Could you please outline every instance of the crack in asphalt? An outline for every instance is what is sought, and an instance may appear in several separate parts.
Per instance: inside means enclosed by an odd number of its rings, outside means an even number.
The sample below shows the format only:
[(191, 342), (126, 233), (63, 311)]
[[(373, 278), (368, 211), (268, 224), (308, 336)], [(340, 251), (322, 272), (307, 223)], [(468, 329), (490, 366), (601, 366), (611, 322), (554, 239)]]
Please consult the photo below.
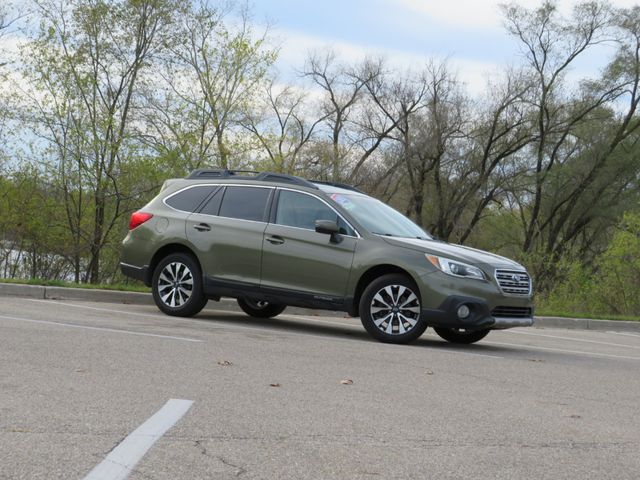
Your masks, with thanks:
[[(437, 448), (441, 447), (452, 448), (548, 448), (573, 449), (602, 449), (614, 447), (640, 447), (640, 441), (570, 441), (540, 442), (495, 442), (487, 441), (469, 442), (441, 441), (433, 439), (415, 438), (391, 439), (382, 439), (369, 436), (358, 436), (359, 441), (345, 443), (351, 445), (362, 445), (362, 440), (368, 440), (370, 444), (377, 444), (386, 446), (395, 445), (402, 448), (407, 444), (413, 446), (430, 447)], [(174, 438), (175, 441), (192, 442), (200, 449), (202, 454), (210, 456), (202, 442), (211, 441), (274, 441), (282, 440), (294, 442), (309, 443), (332, 441), (340, 441), (346, 439), (353, 439), (352, 435), (309, 435), (305, 436), (275, 437), (216, 436), (202, 437), (196, 440), (187, 437), (181, 438)], [(224, 463), (235, 468), (243, 468), (227, 462), (216, 456), (220, 460)]]
[[(351, 445), (360, 445), (364, 442), (386, 446), (393, 445), (399, 446), (420, 444), (425, 447), (449, 447), (460, 448), (473, 447), (502, 448), (506, 447), (539, 448), (568, 448), (572, 449), (583, 448), (640, 447), (640, 441), (608, 441), (586, 442), (574, 441), (540, 442), (493, 442), (485, 440), (474, 442), (443, 441), (431, 438), (382, 438), (372, 435), (358, 435), (312, 434), (313, 435), (264, 436), (213, 435), (195, 438), (186, 436), (165, 436), (164, 441), (185, 442), (190, 442), (200, 449), (200, 454), (216, 458), (226, 465), (247, 472), (243, 467), (236, 465), (221, 457), (211, 455), (207, 450), (203, 442), (212, 441), (226, 442), (239, 441), (267, 441), (271, 444), (278, 443), (282, 444), (293, 442), (312, 443), (320, 441), (334, 441)], [(78, 433), (41, 430), (37, 431), (20, 429), (4, 428), (0, 432), (9, 433), (31, 434), (32, 435), (71, 434), (104, 437), (113, 435), (106, 433), (94, 433), (90, 432)], [(122, 440), (117, 442), (107, 452), (92, 454), (97, 458), (105, 458)]]
[(206, 456), (217, 460), (226, 466), (230, 467), (236, 470), (234, 474), (237, 477), (239, 477), (248, 471), (243, 467), (232, 463), (223, 457), (219, 455), (214, 456), (209, 454), (206, 447), (201, 443), (206, 440), (202, 440), (198, 439), (194, 441), (195, 446), (200, 449), (200, 453)]

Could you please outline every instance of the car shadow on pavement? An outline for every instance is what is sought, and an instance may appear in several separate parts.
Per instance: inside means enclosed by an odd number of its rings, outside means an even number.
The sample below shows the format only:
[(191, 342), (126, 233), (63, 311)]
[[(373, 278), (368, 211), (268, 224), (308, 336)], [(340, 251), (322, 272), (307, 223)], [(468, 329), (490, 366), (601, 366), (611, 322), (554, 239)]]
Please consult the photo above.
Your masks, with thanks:
[[(344, 323), (344, 326), (338, 325), (339, 319), (332, 324), (322, 323), (322, 319), (315, 320), (282, 318), (264, 319), (250, 317), (240, 312), (213, 312), (209, 311), (200, 314), (192, 319), (208, 323), (213, 322), (217, 325), (240, 326), (258, 329), (265, 328), (265, 333), (271, 333), (275, 330), (283, 333), (306, 334), (310, 335), (362, 341), (378, 345), (382, 344), (367, 333), (361, 325), (353, 323)], [(428, 335), (433, 330), (429, 329), (419, 339), (407, 345), (398, 345), (398, 347), (405, 348), (427, 347), (433, 349), (469, 352), (488, 355), (519, 351), (516, 349), (491, 345), (483, 345), (482, 341), (472, 345), (462, 345), (449, 343), (437, 337)]]

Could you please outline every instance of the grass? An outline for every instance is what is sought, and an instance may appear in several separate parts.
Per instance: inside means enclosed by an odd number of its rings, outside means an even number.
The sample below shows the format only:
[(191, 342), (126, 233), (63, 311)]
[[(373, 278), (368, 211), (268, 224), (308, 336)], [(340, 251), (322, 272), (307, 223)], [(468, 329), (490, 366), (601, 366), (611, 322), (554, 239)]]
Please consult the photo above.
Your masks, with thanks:
[(92, 284), (69, 282), (57, 280), (27, 279), (0, 279), (0, 283), (5, 283), (31, 285), (76, 288), (91, 289), (101, 289), (105, 290), (126, 291), (147, 293), (151, 292), (149, 288), (140, 283), (126, 284)]
[(547, 317), (581, 318), (588, 319), (602, 319), (607, 320), (630, 321), (640, 321), (640, 317), (636, 316), (616, 315), (617, 314), (585, 313), (567, 312), (549, 309), (540, 308), (536, 308), (535, 313), (536, 316)]

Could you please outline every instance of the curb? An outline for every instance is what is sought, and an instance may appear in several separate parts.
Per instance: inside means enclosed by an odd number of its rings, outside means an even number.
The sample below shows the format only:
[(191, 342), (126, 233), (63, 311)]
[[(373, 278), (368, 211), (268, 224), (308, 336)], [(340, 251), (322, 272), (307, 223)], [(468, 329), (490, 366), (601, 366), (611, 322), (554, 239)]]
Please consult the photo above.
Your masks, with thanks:
[[(152, 296), (147, 293), (119, 291), (60, 287), (45, 287), (44, 298), (50, 300), (73, 300), (128, 304), (143, 305), (154, 305)], [(0, 295), (2, 295), (2, 284), (0, 284)]]
[[(152, 296), (148, 293), (60, 287), (52, 287), (5, 283), (0, 283), (0, 297), (7, 296), (38, 299), (87, 301), (139, 305), (155, 305)], [(607, 331), (625, 331), (640, 332), (640, 322), (556, 317), (535, 317), (534, 326), (544, 328), (556, 328)], [(338, 312), (289, 307), (287, 313), (296, 315), (319, 316), (342, 316), (342, 312)], [(223, 299), (219, 302), (210, 302), (207, 309), (220, 310), (241, 311), (234, 300)]]
[(608, 320), (573, 318), (557, 317), (535, 317), (535, 321), (534, 326), (546, 328), (553, 328), (576, 329), (586, 330), (609, 331), (621, 331), (640, 332), (640, 322), (636, 321)]

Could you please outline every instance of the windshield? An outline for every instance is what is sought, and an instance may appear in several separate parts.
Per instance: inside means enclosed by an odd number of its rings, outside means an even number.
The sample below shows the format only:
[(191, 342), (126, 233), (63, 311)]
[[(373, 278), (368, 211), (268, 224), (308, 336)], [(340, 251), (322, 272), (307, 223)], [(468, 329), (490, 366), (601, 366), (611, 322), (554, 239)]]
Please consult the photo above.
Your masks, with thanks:
[(402, 214), (380, 201), (369, 196), (350, 194), (334, 193), (329, 195), (333, 200), (352, 215), (356, 221), (372, 233), (381, 235), (399, 237), (427, 239), (431, 239), (431, 236)]

